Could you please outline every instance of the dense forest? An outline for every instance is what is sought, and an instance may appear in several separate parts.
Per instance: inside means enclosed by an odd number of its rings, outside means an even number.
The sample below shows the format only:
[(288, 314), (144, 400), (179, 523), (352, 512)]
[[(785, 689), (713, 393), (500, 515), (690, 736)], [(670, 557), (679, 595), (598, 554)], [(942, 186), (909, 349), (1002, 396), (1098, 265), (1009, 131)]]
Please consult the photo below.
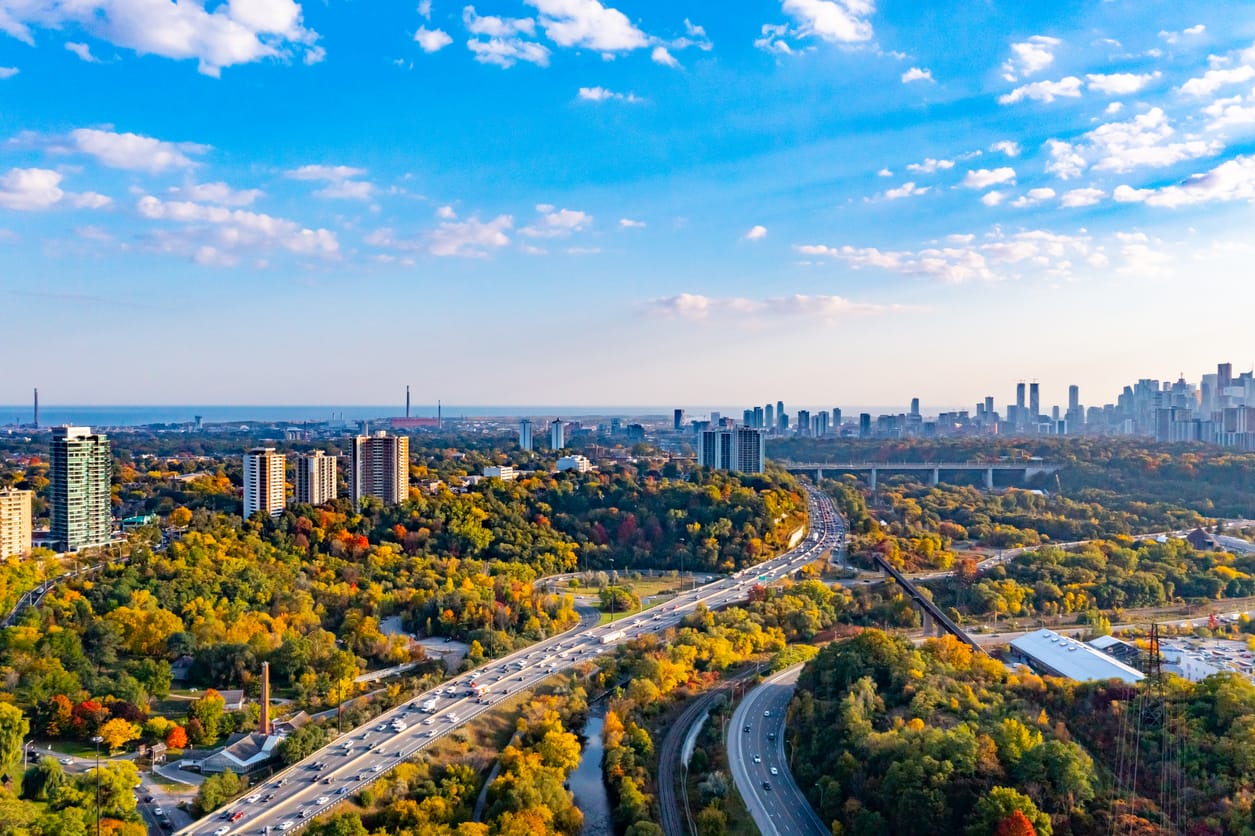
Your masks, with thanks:
[(1184, 770), (1184, 791), (1167, 797), (1170, 805), (1183, 804), (1190, 835), (1252, 834), (1251, 786), (1255, 778), (1250, 719), (1255, 709), (1255, 688), (1246, 678), (1225, 674), (1194, 684), (1172, 679), (1167, 712), (1167, 732), (1180, 742), (1175, 759), (1155, 759), (1160, 731), (1146, 725), (1141, 739), (1145, 766), (1137, 781), (1138, 795), (1114, 781), (1121, 735), (1128, 732), (1134, 689), (1113, 683), (1077, 683), (1014, 670), (950, 638), (928, 640), (921, 646), (871, 629), (850, 640), (827, 646), (804, 668), (790, 712), (789, 727), (798, 755), (794, 768), (799, 782), (834, 833), (863, 834), (1103, 834), (1112, 832), (1161, 833), (1161, 771)]

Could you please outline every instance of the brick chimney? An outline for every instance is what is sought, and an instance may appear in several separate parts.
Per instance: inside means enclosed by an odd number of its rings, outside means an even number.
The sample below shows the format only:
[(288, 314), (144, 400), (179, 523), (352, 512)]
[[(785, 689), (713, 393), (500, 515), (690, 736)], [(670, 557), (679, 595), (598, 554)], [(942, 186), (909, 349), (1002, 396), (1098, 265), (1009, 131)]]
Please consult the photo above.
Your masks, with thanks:
[(272, 732), (270, 716), (270, 697), (269, 666), (268, 662), (262, 662), (261, 702), (260, 725), (259, 723), (260, 732), (265, 735), (270, 735)]

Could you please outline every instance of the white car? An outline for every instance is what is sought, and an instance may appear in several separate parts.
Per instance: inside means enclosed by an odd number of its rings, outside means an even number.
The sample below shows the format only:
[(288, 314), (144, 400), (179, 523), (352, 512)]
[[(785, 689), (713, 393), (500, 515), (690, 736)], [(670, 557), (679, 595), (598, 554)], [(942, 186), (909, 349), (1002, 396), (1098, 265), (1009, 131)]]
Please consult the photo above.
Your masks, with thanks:
[(319, 796), (314, 802), (316, 806), (322, 806), (328, 803), (331, 799), (327, 796)]
[(770, 768), (770, 773), (774, 776), (779, 774), (778, 769), (778, 768), (774, 766)]
[(278, 827), (279, 831), (284, 832), (291, 829), (295, 826), (295, 822), (288, 820), (281, 823)]
[(371, 767), (371, 771), (376, 773), (382, 771), (383, 767), (381, 764), (376, 764)]
[(761, 756), (757, 754), (756, 753), (753, 757), (753, 763), (757, 764), (761, 763)]
[(218, 827), (214, 832), (214, 836), (225, 836), (230, 832), (230, 828), (226, 826)]

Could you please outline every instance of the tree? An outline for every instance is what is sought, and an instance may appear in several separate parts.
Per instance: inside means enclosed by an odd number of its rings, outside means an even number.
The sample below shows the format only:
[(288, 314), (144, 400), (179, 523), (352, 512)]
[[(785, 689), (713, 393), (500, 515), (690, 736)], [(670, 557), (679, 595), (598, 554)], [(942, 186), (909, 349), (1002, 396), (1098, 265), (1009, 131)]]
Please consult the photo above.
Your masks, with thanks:
[(1021, 813), (1038, 836), (1051, 836), (1052, 832), (1050, 817), (1038, 809), (1030, 797), (1012, 788), (995, 786), (983, 797), (977, 803), (968, 819), (967, 836), (996, 836), (1003, 821), (1009, 818), (1016, 812)]
[(121, 718), (114, 718), (101, 725), (98, 734), (111, 752), (116, 752), (120, 750), (129, 742), (140, 738), (142, 731), (141, 726)]
[(0, 703), (0, 762), (3, 766), (7, 774), (13, 775), (13, 768), (21, 759), (21, 751), (23, 742), (30, 731), (30, 723), (20, 709), (8, 703)]
[(192, 514), (190, 510), (183, 506), (178, 506), (169, 515), (169, 523), (172, 527), (179, 528), (185, 528), (192, 522)]
[(193, 804), (194, 809), (198, 816), (203, 816), (222, 805), (242, 792), (246, 786), (245, 782), (231, 770), (227, 769), (223, 773), (206, 778), (201, 785)]
[(331, 817), (328, 820), (312, 825), (307, 832), (313, 836), (368, 836), (368, 832), (364, 826), (359, 815), (354, 812), (344, 812)]
[(727, 832), (727, 818), (725, 814), (719, 807), (712, 805), (703, 809), (697, 814), (696, 821), (698, 836), (724, 836)]
[(191, 720), (199, 722), (199, 734), (192, 735), (192, 742), (199, 744), (211, 743), (217, 740), (221, 732), (221, 726), (225, 712), (225, 699), (215, 689), (208, 689), (201, 698), (192, 702), (189, 706), (189, 732), (196, 727), (190, 725)]
[(324, 745), (327, 740), (327, 731), (321, 726), (309, 724), (298, 729), (284, 739), (278, 746), (278, 756), (285, 765), (290, 765), (304, 759)]
[(182, 726), (176, 725), (167, 733), (165, 740), (166, 746), (172, 749), (185, 749), (188, 744), (188, 736), (186, 731)]
[(1037, 831), (1022, 811), (1017, 809), (1009, 816), (998, 823), (994, 836), (1037, 836)]
[(23, 793), (27, 798), (39, 801), (47, 801), (66, 782), (66, 775), (60, 763), (53, 757), (44, 756), (40, 758), (36, 764), (25, 777), (23, 784)]

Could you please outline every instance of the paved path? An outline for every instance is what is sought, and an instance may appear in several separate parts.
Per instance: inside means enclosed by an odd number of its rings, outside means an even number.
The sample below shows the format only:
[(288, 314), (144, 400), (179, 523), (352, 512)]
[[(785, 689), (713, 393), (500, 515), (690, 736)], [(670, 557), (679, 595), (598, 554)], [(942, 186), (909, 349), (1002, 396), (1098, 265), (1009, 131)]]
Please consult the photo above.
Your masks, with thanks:
[(802, 665), (797, 665), (773, 676), (749, 692), (736, 709), (727, 733), (727, 751), (730, 770), (737, 787), (757, 826), (764, 836), (830, 836), (832, 830), (824, 825), (792, 777), (785, 754), (785, 715)]

